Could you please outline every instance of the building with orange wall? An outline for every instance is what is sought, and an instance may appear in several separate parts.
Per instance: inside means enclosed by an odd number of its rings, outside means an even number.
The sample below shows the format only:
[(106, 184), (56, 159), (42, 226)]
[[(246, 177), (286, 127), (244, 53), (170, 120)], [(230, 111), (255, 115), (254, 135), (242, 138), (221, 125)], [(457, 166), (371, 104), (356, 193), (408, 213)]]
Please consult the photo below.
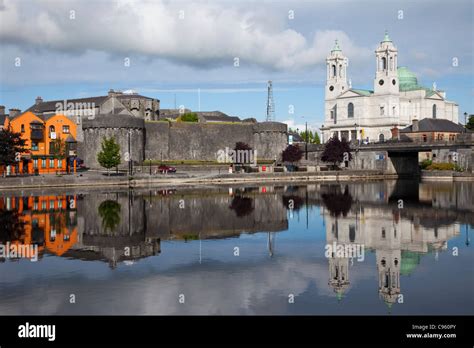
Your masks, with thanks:
[(50, 196), (45, 195), (41, 196), (17, 197), (0, 197), (0, 214), (5, 211), (16, 211), (19, 215), (19, 219), (23, 225), (23, 235), (15, 239), (7, 241), (12, 245), (37, 245), (39, 254), (46, 250), (53, 254), (60, 256), (76, 243), (78, 239), (77, 234), (76, 196), (72, 195)]
[[(74, 162), (76, 155), (76, 144), (77, 128), (76, 124), (67, 117), (59, 114), (46, 117), (41, 117), (31, 112), (26, 112), (11, 119), (8, 126), (13, 132), (21, 133), (22, 138), (26, 140), (26, 145), (27, 151), (22, 153), (17, 165), (4, 168), (8, 175), (17, 173), (20, 174), (33, 174), (62, 173), (74, 171)], [(62, 159), (55, 158), (53, 151), (53, 146), (55, 139), (60, 139), (66, 144), (66, 158)], [(0, 168), (0, 173), (2, 172), (2, 168)]]

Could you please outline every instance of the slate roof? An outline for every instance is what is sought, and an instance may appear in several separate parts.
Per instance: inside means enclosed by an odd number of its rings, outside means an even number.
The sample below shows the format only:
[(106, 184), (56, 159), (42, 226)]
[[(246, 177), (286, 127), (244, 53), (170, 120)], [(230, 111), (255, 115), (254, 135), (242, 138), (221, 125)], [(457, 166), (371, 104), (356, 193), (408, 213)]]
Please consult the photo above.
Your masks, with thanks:
[[(54, 100), (52, 101), (44, 101), (38, 104), (34, 104), (29, 108), (25, 111), (30, 111), (34, 113), (48, 112), (55, 111), (57, 103), (63, 103), (65, 100)], [(96, 107), (102, 104), (105, 100), (109, 98), (108, 94), (107, 96), (99, 96), (82, 98), (72, 99), (67, 99), (67, 102), (78, 103), (94, 103)], [(153, 100), (152, 98), (137, 94), (116, 94), (115, 97), (119, 99), (126, 99), (135, 98)]]
[[(30, 111), (34, 113), (38, 113), (56, 111), (56, 103), (63, 103), (65, 100), (55, 100), (51, 101), (45, 101), (38, 104), (34, 104), (24, 112)], [(67, 102), (78, 103), (94, 103), (97, 107), (104, 102), (109, 96), (98, 96), (96, 97), (92, 97), (73, 99), (67, 99)]]
[[(464, 127), (451, 121), (444, 119), (440, 119), (426, 118), (418, 121), (418, 128), (419, 128), (418, 132), (464, 132)], [(412, 132), (413, 125), (411, 125), (399, 131), (402, 133), (407, 133)]]
[(69, 135), (68, 136), (65, 141), (67, 143), (72, 143), (76, 142), (76, 141), (72, 135), (71, 134)]
[(203, 117), (206, 121), (223, 122), (241, 122), (240, 118), (235, 116), (230, 116), (220, 111), (212, 111), (210, 112), (196, 112), (196, 114)]
[(306, 141), (300, 136), (301, 135), (295, 132), (288, 132), (288, 135), (292, 135), (293, 137), (293, 142), (302, 142)]

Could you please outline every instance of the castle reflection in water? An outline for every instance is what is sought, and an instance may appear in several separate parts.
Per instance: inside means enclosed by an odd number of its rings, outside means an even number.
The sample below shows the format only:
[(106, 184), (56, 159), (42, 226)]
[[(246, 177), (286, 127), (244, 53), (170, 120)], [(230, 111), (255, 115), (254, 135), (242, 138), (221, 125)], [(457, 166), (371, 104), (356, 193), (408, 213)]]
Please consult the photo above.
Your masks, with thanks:
[[(407, 181), (387, 181), (368, 183), (325, 183), (302, 186), (285, 186), (225, 187), (202, 190), (181, 188), (177, 190), (137, 189), (97, 192), (75, 191), (65, 194), (45, 194), (33, 191), (18, 197), (15, 193), (3, 193), (0, 197), (0, 244), (37, 244), (42, 257), (50, 255), (87, 261), (105, 261), (114, 269), (119, 262), (132, 263), (142, 258), (159, 255), (162, 241), (232, 238), (245, 233), (268, 232), (268, 251), (271, 256), (279, 251), (274, 248), (275, 233), (289, 230), (289, 219), (295, 211), (303, 211), (309, 207), (319, 207), (324, 220), (326, 243), (345, 246), (363, 245), (366, 253), (375, 253), (379, 294), (389, 307), (400, 299), (401, 290), (400, 275), (409, 275), (415, 271), (423, 255), (447, 251), (447, 241), (466, 232), (466, 243), (470, 242), (466, 231), (461, 231), (461, 225), (474, 225), (473, 185), (469, 183), (430, 184)], [(354, 259), (332, 255), (328, 259), (328, 284), (341, 299), (350, 285), (350, 267)]]

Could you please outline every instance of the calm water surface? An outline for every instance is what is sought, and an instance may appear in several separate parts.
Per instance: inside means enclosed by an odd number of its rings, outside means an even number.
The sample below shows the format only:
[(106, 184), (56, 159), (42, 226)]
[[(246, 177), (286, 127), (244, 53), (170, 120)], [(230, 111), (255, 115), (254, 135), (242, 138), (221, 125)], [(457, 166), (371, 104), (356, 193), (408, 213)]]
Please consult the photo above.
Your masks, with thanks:
[[(109, 189), (90, 191), (82, 189), (0, 192), (0, 245), (38, 245), (39, 261), (24, 258), (0, 258), (0, 315), (31, 314), (353, 314), (474, 314), (474, 251), (470, 243), (474, 222), (474, 183), (421, 183), (409, 181), (388, 181), (368, 183), (330, 183), (296, 186), (246, 186), (165, 189)], [(327, 245), (338, 247), (347, 253), (325, 253)], [(75, 295), (75, 303), (70, 303), (71, 295)]]

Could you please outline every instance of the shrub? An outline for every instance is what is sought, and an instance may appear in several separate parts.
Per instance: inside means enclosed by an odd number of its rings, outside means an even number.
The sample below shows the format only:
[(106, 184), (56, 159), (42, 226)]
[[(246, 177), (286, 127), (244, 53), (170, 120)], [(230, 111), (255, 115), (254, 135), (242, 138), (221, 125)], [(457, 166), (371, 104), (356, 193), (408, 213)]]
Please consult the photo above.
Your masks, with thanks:
[(341, 141), (337, 137), (333, 137), (324, 145), (324, 149), (321, 158), (322, 161), (332, 163), (333, 170), (334, 169), (338, 168), (339, 164), (344, 161), (351, 161), (352, 157), (350, 145), (344, 137)]
[(462, 167), (455, 163), (433, 163), (426, 167), (427, 170), (450, 170), (459, 171), (457, 172), (463, 171)]
[(425, 169), (432, 164), (432, 160), (428, 159), (426, 159), (422, 161), (421, 164), (421, 168), (424, 169)]
[(295, 145), (289, 145), (282, 153), (282, 159), (284, 162), (288, 162), (292, 163), (297, 162), (302, 158), (303, 154), (303, 153), (299, 147)]
[(182, 115), (176, 120), (179, 122), (198, 122), (198, 115), (195, 113), (186, 113)]

